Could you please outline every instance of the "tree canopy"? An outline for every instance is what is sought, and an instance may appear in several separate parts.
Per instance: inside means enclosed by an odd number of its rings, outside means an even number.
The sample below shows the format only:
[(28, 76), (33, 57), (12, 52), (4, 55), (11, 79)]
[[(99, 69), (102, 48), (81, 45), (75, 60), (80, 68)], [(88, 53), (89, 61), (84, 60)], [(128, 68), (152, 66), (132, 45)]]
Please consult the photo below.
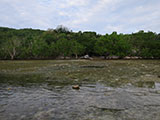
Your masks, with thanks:
[(110, 34), (101, 35), (94, 32), (80, 32), (82, 31), (77, 32), (73, 32), (66, 27), (61, 25), (54, 29), (49, 29), (45, 31), (37, 29), (15, 29), (3, 27), (0, 27), (0, 59), (54, 59), (60, 56), (65, 58), (68, 57), (78, 58), (79, 57), (87, 54), (90, 56), (104, 56), (105, 58), (108, 56), (118, 56), (123, 59), (125, 56), (137, 56), (145, 58), (160, 58), (160, 34), (155, 33), (150, 31), (146, 32), (142, 30), (138, 32), (130, 34), (117, 34), (117, 31)]

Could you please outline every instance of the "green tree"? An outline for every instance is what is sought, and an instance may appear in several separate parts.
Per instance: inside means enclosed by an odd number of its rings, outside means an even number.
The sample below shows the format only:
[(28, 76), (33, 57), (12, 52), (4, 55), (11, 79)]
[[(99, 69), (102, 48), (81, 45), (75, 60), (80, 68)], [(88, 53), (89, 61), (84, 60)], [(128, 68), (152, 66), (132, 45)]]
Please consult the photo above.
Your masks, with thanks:
[(97, 52), (98, 55), (102, 55), (106, 57), (105, 58), (107, 57), (107, 52), (108, 54), (112, 51), (109, 50), (109, 43), (108, 36), (106, 33), (106, 35), (99, 38), (95, 44), (94, 50), (96, 54)]
[(56, 32), (61, 33), (70, 33), (72, 31), (68, 30), (70, 29), (62, 25), (58, 25), (55, 30)]
[(78, 56), (79, 55), (83, 54), (85, 49), (84, 46), (77, 42), (78, 41), (72, 40), (71, 42), (71, 46), (72, 54), (74, 54), (77, 60)]
[(64, 38), (61, 39), (56, 42), (56, 46), (58, 50), (59, 55), (62, 55), (64, 58), (65, 60), (66, 57), (71, 55), (72, 54), (71, 47), (71, 42), (68, 40)]
[(36, 58), (47, 58), (49, 55), (49, 51), (48, 50), (49, 46), (47, 44), (43, 39), (38, 38), (34, 40), (32, 48), (32, 53), (35, 59)]
[(11, 60), (15, 59), (15, 58), (18, 54), (19, 51), (18, 50), (21, 44), (21, 42), (19, 38), (17, 37), (13, 37), (11, 38), (3, 44), (3, 48), (2, 48), (5, 52), (6, 54), (10, 56)]
[(55, 58), (59, 55), (59, 51), (58, 47), (56, 43), (52, 42), (49, 47), (49, 55), (51, 58)]

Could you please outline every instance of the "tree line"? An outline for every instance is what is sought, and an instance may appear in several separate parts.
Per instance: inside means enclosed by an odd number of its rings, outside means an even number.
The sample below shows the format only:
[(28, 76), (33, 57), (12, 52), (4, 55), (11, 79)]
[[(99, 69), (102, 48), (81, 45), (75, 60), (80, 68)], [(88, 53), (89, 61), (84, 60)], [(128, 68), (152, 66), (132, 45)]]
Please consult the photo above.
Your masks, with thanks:
[(2, 27), (0, 27), (0, 59), (55, 59), (60, 56), (65, 59), (67, 57), (78, 58), (87, 54), (90, 56), (104, 56), (105, 59), (109, 56), (118, 56), (119, 58), (123, 58), (126, 56), (136, 56), (144, 58), (153, 58), (160, 59), (160, 34), (155, 33), (150, 31), (146, 32), (142, 30), (138, 32), (130, 34), (117, 34), (117, 31), (110, 34), (101, 35), (94, 32), (80, 32), (82, 31), (77, 32), (73, 32), (66, 27), (62, 26), (59, 26), (55, 29), (49, 29), (45, 31), (37, 29), (17, 29)]

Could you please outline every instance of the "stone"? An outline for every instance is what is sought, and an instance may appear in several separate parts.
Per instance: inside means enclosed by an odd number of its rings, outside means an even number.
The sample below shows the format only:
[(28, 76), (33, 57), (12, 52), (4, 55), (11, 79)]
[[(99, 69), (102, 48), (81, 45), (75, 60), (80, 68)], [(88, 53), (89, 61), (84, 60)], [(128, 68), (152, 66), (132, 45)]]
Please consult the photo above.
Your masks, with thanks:
[(129, 60), (132, 58), (128, 56), (127, 56), (125, 57), (124, 58), (124, 59)]
[(106, 58), (116, 60), (120, 58), (119, 56), (110, 56)]
[(139, 59), (139, 57), (137, 56), (132, 56), (131, 59), (136, 60), (134, 59)]
[(78, 89), (76, 90), (80, 89), (79, 85), (74, 85), (73, 84), (72, 89)]
[(87, 59), (92, 60), (94, 59), (88, 55), (86, 55), (79, 58), (83, 59)]
[(6, 88), (9, 90), (11, 90), (11, 88)]
[(85, 55), (84, 57), (85, 59), (89, 59), (90, 58), (89, 55)]

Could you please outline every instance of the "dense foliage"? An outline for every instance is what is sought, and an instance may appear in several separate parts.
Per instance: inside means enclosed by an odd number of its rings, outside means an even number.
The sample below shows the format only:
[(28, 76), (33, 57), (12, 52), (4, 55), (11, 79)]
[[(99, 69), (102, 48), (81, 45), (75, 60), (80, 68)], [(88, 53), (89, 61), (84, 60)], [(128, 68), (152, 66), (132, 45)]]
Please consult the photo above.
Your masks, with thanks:
[(77, 58), (87, 54), (90, 56), (104, 56), (105, 58), (109, 56), (118, 56), (122, 58), (126, 56), (137, 56), (145, 58), (160, 58), (160, 35), (149, 31), (149, 32), (140, 31), (136, 33), (128, 34), (118, 34), (114, 31), (112, 34), (100, 35), (95, 32), (72, 32), (67, 27), (59, 26), (55, 29), (48, 29), (47, 31), (32, 29), (20, 29), (20, 30), (2, 27), (0, 27), (0, 59), (54, 59), (58, 57), (64, 57), (62, 58), (71, 57)]

